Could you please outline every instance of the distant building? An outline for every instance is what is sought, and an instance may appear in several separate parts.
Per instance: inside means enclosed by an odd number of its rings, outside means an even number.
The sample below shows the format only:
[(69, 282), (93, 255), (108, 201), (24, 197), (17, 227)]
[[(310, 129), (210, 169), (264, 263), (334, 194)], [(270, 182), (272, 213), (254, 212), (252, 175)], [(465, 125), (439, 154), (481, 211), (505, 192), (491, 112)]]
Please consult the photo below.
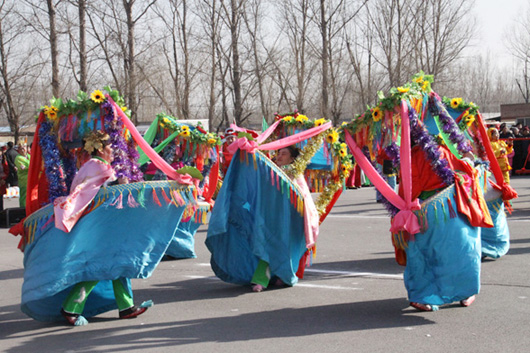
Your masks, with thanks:
[(505, 122), (509, 125), (509, 122), (517, 123), (521, 123), (524, 125), (530, 125), (530, 104), (523, 103), (521, 104), (503, 104), (500, 106), (501, 110), (501, 120), (499, 121)]
[[(19, 143), (24, 141), (28, 143), (28, 146), (33, 140), (34, 135), (36, 126), (34, 123), (33, 125), (21, 126), (19, 134)], [(0, 146), (10, 141), (14, 141), (14, 135), (11, 131), (9, 126), (0, 127)]]

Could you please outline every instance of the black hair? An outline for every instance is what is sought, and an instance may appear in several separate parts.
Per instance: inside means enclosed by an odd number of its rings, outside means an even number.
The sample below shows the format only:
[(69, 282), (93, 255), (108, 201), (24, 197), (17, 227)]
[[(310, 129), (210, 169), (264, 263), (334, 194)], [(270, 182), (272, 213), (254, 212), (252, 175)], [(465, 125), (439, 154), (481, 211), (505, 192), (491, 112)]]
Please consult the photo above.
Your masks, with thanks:
[(296, 159), (299, 155), (301, 150), (294, 145), (289, 145), (291, 146), (284, 147), (289, 150), (290, 156), (294, 159)]

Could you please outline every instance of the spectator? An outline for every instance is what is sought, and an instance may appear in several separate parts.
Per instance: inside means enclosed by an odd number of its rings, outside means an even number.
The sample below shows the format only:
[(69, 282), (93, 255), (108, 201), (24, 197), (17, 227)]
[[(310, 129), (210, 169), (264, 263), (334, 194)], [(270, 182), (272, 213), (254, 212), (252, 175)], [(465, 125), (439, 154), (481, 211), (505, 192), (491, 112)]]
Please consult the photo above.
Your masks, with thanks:
[(20, 190), (19, 205), (22, 209), (26, 204), (26, 197), (27, 181), (30, 161), (30, 157), (27, 152), (27, 148), (26, 144), (16, 145), (16, 149), (19, 154), (15, 159), (15, 164), (18, 170), (19, 186)]
[(15, 151), (13, 142), (9, 141), (7, 144), (8, 147), (5, 153), (6, 160), (9, 168), (9, 173), (6, 180), (7, 184), (8, 187), (17, 186), (18, 186), (18, 182), (17, 169), (15, 164), (15, 160), (18, 155), (19, 154)]
[[(517, 140), (513, 141), (513, 148), (514, 152), (513, 161), (511, 164), (513, 171), (515, 171), (521, 169), (524, 163), (524, 161), (526, 157), (526, 152), (523, 151), (523, 141), (521, 140)], [(523, 134), (522, 136), (521, 131), (518, 127), (512, 127), (512, 130), (515, 138), (523, 138)], [(517, 124), (520, 125), (522, 124)]]
[(2, 197), (6, 194), (7, 190), (6, 185), (6, 181), (8, 174), (9, 170), (4, 153), (4, 149), (0, 149), (0, 211), (3, 210), (3, 201), (4, 197)]

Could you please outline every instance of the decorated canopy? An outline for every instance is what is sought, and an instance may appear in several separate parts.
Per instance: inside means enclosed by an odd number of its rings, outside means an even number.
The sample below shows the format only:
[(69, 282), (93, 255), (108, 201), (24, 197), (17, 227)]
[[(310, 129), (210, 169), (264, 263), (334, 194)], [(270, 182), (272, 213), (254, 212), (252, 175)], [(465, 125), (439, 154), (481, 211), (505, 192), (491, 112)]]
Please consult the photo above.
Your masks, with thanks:
[[(392, 88), (387, 98), (380, 91), (378, 104), (357, 117), (342, 128), (347, 142), (356, 160), (388, 202), (386, 204), (393, 216), (391, 231), (395, 232), (404, 231), (414, 234), (419, 232), (420, 226), (413, 212), (419, 210), (419, 201), (411, 197), (412, 188), (411, 181), (411, 140), (423, 150), (431, 164), (433, 171), (448, 185), (453, 185), (455, 176), (450, 167), (448, 162), (440, 153), (437, 146), (444, 143), (456, 157), (460, 158), (472, 151), (472, 146), (455, 121), (449, 114), (442, 100), (431, 88), (433, 77), (420, 72), (413, 77), (412, 81), (400, 87)], [(385, 153), (401, 171), (401, 182), (404, 192), (401, 198), (389, 187), (371, 163), (379, 153)], [(513, 198), (517, 194), (504, 182), (497, 163), (491, 156), (491, 147), (486, 143), (485, 148), (491, 164), (491, 168), (502, 191), (504, 200)], [(476, 114), (477, 128), (483, 140), (485, 137), (485, 130), (480, 114)], [(366, 145), (366, 151), (361, 150)]]

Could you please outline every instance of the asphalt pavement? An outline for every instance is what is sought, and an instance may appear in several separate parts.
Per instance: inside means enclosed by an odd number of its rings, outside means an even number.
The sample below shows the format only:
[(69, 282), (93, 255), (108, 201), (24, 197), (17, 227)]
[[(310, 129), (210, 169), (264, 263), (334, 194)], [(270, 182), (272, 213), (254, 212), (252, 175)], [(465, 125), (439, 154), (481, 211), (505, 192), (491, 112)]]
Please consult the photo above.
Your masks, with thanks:
[[(215, 277), (209, 265), (209, 253), (204, 244), (207, 228), (202, 226), (196, 236), (197, 259), (163, 261), (149, 279), (132, 281), (136, 303), (152, 299), (156, 304), (143, 315), (131, 320), (119, 320), (117, 311), (109, 312), (90, 319), (90, 325), (82, 327), (71, 327), (63, 323), (41, 323), (26, 316), (20, 310), (20, 293), (23, 280), (23, 254), (17, 249), (18, 239), (0, 228), (0, 352), (25, 352), (311, 352), (530, 352), (530, 177), (515, 177), (511, 184), (519, 192), (519, 198), (513, 201), (514, 213), (508, 218), (511, 234), (511, 250), (499, 260), (487, 260), (482, 264), (481, 291), (473, 305), (465, 309), (455, 304), (441, 307), (438, 312), (419, 312), (409, 306), (402, 276), (403, 268), (395, 263), (389, 232), (389, 219), (383, 207), (375, 202), (375, 190), (371, 187), (345, 191), (326, 220), (321, 226), (317, 255), (305, 278), (292, 288), (270, 289), (260, 293), (252, 293), (250, 288), (224, 283)], [(15, 207), (18, 200), (8, 200), (5, 207)]]

